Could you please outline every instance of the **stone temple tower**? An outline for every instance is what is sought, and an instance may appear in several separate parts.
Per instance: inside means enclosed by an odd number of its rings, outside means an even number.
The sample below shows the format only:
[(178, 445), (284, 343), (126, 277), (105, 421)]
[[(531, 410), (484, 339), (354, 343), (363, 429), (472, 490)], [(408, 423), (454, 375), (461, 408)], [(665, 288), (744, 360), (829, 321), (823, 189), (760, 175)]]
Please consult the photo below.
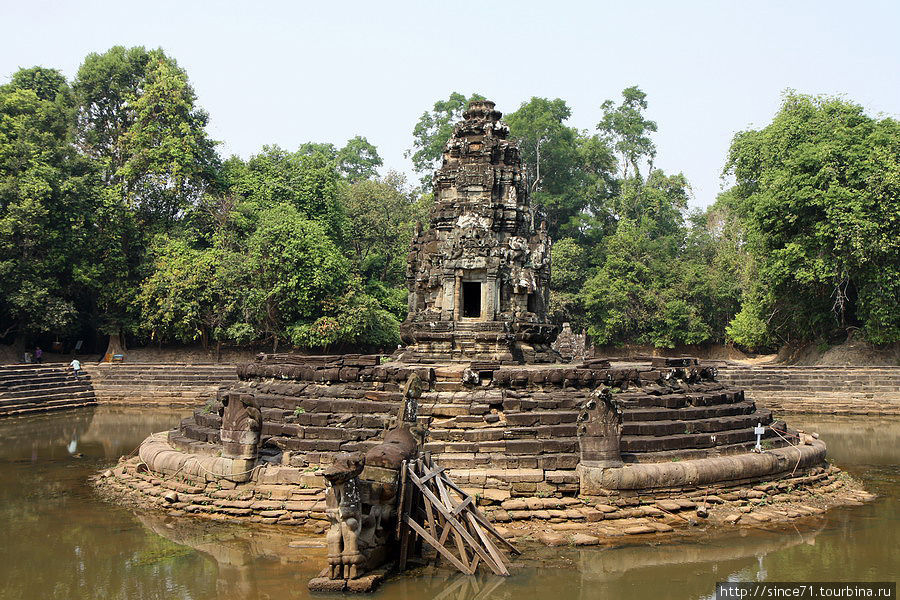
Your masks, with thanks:
[(406, 346), (395, 357), (404, 361), (429, 362), (478, 360), (506, 363), (557, 362), (558, 356), (549, 346), (556, 334), (556, 327), (547, 322), (550, 269), (550, 242), (544, 222), (537, 226), (529, 205), (527, 181), (516, 143), (507, 139), (509, 130), (491, 101), (473, 101), (456, 127), (444, 151), (442, 167), (434, 174), (433, 185), (435, 197), (428, 230), (417, 229), (408, 259), (409, 314), (400, 331)]

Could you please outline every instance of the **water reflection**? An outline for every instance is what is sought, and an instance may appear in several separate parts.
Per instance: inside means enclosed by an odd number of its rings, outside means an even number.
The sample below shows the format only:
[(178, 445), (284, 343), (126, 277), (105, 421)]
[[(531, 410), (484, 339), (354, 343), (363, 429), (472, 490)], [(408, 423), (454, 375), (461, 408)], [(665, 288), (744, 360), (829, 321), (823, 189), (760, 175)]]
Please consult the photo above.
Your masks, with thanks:
[[(133, 512), (98, 500), (86, 478), (131, 452), (148, 433), (174, 427), (185, 413), (111, 410), (102, 407), (43, 416), (0, 421), (0, 530), (6, 534), (0, 548), (0, 598), (182, 598), (186, 599), (307, 598), (306, 582), (325, 565), (325, 553), (321, 539), (305, 539), (280, 529), (260, 529)], [(544, 598), (585, 600), (597, 598), (708, 598), (718, 580), (893, 580), (897, 578), (900, 480), (898, 448), (900, 419), (862, 422), (858, 419), (795, 419), (791, 422), (823, 434), (834, 461), (865, 481), (865, 485), (883, 497), (867, 506), (839, 510), (788, 529), (705, 532), (694, 538), (673, 538), (656, 543), (592, 549), (527, 547), (509, 580), (486, 574), (470, 578), (440, 569), (420, 568), (414, 575), (389, 582), (375, 597), (396, 600), (431, 599), (447, 600)]]

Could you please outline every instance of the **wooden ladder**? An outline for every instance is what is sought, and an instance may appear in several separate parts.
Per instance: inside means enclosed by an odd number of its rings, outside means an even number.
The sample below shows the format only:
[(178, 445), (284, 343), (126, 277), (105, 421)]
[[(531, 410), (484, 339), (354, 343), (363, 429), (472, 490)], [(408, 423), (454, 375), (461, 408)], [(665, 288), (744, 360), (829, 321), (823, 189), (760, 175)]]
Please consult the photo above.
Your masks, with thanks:
[(405, 570), (412, 538), (415, 534), (435, 549), (440, 557), (444, 558), (465, 574), (474, 575), (479, 564), (486, 564), (496, 575), (509, 576), (509, 571), (502, 554), (494, 542), (496, 540), (516, 556), (521, 553), (497, 531), (477, 508), (475, 499), (456, 485), (447, 474), (444, 467), (436, 466), (432, 461), (429, 452), (417, 458), (405, 461), (401, 473), (401, 492), (398, 523), (398, 537), (400, 541), (399, 569)]

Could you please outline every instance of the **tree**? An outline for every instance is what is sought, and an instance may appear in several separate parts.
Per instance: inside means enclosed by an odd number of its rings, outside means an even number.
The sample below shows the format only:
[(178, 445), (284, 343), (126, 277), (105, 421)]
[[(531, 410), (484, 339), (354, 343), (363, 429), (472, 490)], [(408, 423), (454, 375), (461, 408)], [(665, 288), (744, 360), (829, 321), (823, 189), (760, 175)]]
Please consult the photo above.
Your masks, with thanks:
[(142, 282), (138, 301), (141, 307), (142, 328), (150, 332), (152, 338), (187, 343), (202, 339), (206, 348), (208, 342), (210, 330), (214, 330), (219, 317), (223, 315), (221, 302), (216, 302), (216, 296), (220, 294), (215, 250), (195, 250), (182, 239), (168, 239), (157, 247), (151, 274)]
[(875, 119), (865, 114), (861, 106), (840, 98), (786, 93), (778, 114), (766, 128), (738, 133), (731, 144), (726, 171), (735, 177), (735, 186), (719, 201), (740, 218), (757, 274), (752, 286), (746, 290), (741, 310), (729, 327), (730, 338), (749, 346), (814, 340), (859, 325), (870, 341), (880, 344), (900, 340), (900, 173), (900, 124), (892, 118)]
[(474, 93), (468, 98), (457, 92), (452, 92), (447, 100), (435, 102), (431, 111), (424, 112), (419, 119), (413, 130), (413, 148), (406, 152), (407, 157), (411, 156), (415, 170), (422, 175), (421, 181), (422, 189), (430, 190), (432, 174), (437, 167), (446, 145), (452, 134), (454, 125), (460, 120), (469, 103), (474, 100), (485, 100), (484, 96)]
[(407, 187), (405, 178), (399, 173), (391, 172), (382, 180), (366, 180), (347, 186), (343, 198), (343, 204), (347, 213), (349, 227), (354, 233), (350, 240), (358, 270), (366, 280), (373, 279), (392, 285), (405, 286), (406, 256), (416, 222), (422, 220), (426, 213), (422, 205)]
[(283, 202), (261, 212), (258, 227), (248, 240), (246, 268), (247, 274), (246, 297), (244, 307), (245, 321), (253, 324), (259, 334), (272, 341), (276, 349), (280, 340), (289, 340), (300, 345), (309, 345), (308, 328), (327, 311), (330, 302), (345, 295), (350, 277), (350, 264), (327, 234), (323, 225), (306, 217), (291, 204)]
[(580, 245), (577, 240), (570, 238), (564, 238), (555, 242), (552, 247), (552, 266), (550, 287), (552, 315), (553, 320), (560, 323), (570, 322), (575, 330), (580, 330), (586, 327), (583, 308), (578, 295), (582, 289), (589, 274), (589, 266), (588, 255), (584, 246)]
[(142, 94), (129, 100), (133, 121), (119, 139), (127, 158), (117, 173), (121, 178), (126, 197), (146, 214), (148, 221), (171, 224), (202, 196), (209, 186), (215, 182), (218, 160), (214, 149), (215, 144), (206, 134), (207, 114), (196, 107), (196, 95), (188, 82), (187, 74), (159, 50), (150, 52)]
[(341, 178), (336, 169), (335, 161), (318, 151), (308, 154), (302, 152), (290, 153), (276, 146), (264, 146), (263, 151), (245, 162), (233, 157), (228, 161), (224, 178), (230, 192), (238, 195), (245, 201), (251, 203), (256, 211), (261, 211), (282, 203), (289, 203), (307, 218), (319, 222), (332, 240), (342, 244), (346, 225), (346, 218), (339, 198)]
[(614, 158), (608, 145), (599, 136), (591, 136), (565, 124), (572, 112), (564, 100), (534, 97), (505, 117), (510, 127), (510, 135), (517, 141), (530, 185), (532, 203), (546, 219), (551, 237), (572, 236), (581, 237), (593, 219), (603, 220), (605, 205), (610, 194), (614, 172)]
[(632, 176), (639, 176), (641, 161), (648, 161), (652, 171), (652, 162), (656, 154), (656, 147), (649, 135), (658, 130), (655, 122), (644, 117), (643, 111), (647, 109), (646, 94), (635, 85), (622, 91), (623, 101), (617, 106), (613, 100), (607, 100), (600, 106), (604, 114), (597, 127), (612, 144), (614, 148), (621, 156), (622, 176), (625, 181)]
[(116, 46), (102, 54), (92, 53), (87, 56), (78, 70), (73, 86), (77, 101), (77, 115), (76, 140), (81, 151), (101, 163), (104, 180), (110, 186), (117, 181), (116, 176), (129, 157), (129, 151), (122, 143), (122, 137), (133, 124), (135, 115), (130, 106), (143, 89), (150, 53), (143, 47), (131, 47)]
[(369, 143), (364, 136), (356, 136), (349, 140), (345, 146), (339, 149), (333, 144), (329, 143), (307, 142), (299, 146), (297, 154), (309, 156), (317, 154), (325, 157), (334, 163), (338, 172), (351, 183), (373, 178), (377, 176), (377, 168), (383, 164), (375, 146)]
[(370, 144), (366, 138), (361, 136), (356, 136), (348, 141), (346, 145), (337, 152), (337, 162), (338, 170), (349, 182), (354, 183), (377, 177), (377, 168), (382, 166), (383, 162), (374, 145)]
[(90, 231), (100, 183), (93, 164), (76, 153), (71, 143), (70, 126), (73, 107), (69, 86), (58, 71), (36, 67), (17, 71), (10, 84), (0, 87), (0, 336), (41, 332), (64, 332), (77, 326), (79, 307), (86, 288), (92, 284), (83, 267), (89, 263)]

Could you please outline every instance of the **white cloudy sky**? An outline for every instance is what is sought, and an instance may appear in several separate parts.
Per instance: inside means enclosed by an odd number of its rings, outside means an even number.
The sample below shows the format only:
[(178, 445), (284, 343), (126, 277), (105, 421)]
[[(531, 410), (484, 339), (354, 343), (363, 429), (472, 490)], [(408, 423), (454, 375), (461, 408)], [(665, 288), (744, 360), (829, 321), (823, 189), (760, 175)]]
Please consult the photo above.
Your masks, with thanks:
[(600, 116), (599, 104), (635, 83), (648, 93), (650, 117), (659, 123), (657, 165), (671, 172), (683, 171), (693, 185), (697, 207), (712, 203), (721, 186), (720, 174), (730, 139), (737, 130), (766, 124), (777, 109), (781, 92), (789, 87), (805, 93), (845, 94), (875, 114), (900, 114), (900, 1), (643, 1), (389, 2), (266, 2), (119, 1), (69, 2), (1, 0), (3, 34), (0, 38), (0, 82), (21, 66), (54, 66), (72, 77), (85, 54), (119, 44), (162, 47), (187, 70), (202, 105), (211, 115), (211, 134), (222, 143), (222, 153), (249, 156), (271, 142), (291, 150), (307, 140), (341, 143), (359, 133), (377, 145), (387, 168), (410, 172), (412, 166), (404, 157), (415, 121), (432, 103), (454, 91), (483, 93), (507, 113), (532, 96), (561, 97), (573, 108), (572, 126), (592, 129)]

